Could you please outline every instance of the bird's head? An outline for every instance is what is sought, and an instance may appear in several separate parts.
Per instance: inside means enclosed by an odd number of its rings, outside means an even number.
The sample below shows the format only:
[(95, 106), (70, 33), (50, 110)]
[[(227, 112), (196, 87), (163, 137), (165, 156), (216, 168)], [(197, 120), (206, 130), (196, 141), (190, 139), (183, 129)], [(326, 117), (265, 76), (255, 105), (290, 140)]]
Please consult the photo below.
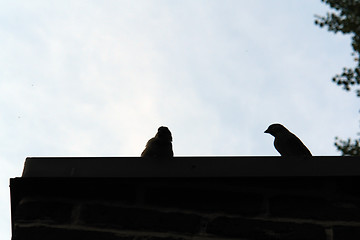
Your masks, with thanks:
[(172, 142), (172, 136), (170, 131), (167, 127), (163, 126), (162, 126), (158, 128), (158, 132), (157, 132), (156, 136), (161, 139)]
[(282, 133), (287, 132), (289, 131), (282, 125), (277, 123), (273, 124), (272, 123), (264, 133), (268, 133), (275, 137)]

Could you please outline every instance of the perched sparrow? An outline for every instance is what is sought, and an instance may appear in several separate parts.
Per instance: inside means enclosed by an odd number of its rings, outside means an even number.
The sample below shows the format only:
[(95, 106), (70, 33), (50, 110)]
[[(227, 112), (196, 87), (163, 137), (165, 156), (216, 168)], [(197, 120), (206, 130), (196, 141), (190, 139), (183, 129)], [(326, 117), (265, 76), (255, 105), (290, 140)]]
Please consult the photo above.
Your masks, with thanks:
[(154, 157), (165, 158), (169, 158), (173, 157), (172, 141), (172, 137), (171, 133), (167, 127), (162, 126), (158, 128), (158, 130), (157, 134), (147, 142), (146, 147), (142, 153), (141, 152), (141, 157)]
[(311, 152), (308, 149), (301, 141), (297, 136), (292, 133), (286, 128), (283, 125), (279, 124), (271, 124), (265, 132), (270, 134), (275, 137), (274, 141), (274, 145), (276, 149), (281, 155), (282, 156), (312, 156)]

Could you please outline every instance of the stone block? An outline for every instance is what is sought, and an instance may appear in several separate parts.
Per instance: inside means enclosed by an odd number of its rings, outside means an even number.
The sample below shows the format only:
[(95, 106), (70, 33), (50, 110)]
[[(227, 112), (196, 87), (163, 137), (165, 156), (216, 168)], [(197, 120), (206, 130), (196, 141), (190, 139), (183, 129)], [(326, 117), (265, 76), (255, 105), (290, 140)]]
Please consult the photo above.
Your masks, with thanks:
[(283, 195), (270, 198), (269, 203), (269, 209), (270, 215), (275, 217), (294, 218), (304, 219), (325, 220), (333, 220), (356, 221), (360, 221), (360, 206), (352, 201), (340, 200), (330, 200), (323, 197), (301, 196), (292, 196)]
[(13, 235), (12, 240), (82, 240), (80, 239), (89, 240), (132, 240), (135, 238), (131, 236), (120, 236), (110, 232), (97, 231), (74, 229), (49, 227), (43, 226), (21, 227), (17, 226), (15, 230), (15, 234)]
[(16, 222), (43, 222), (57, 224), (69, 223), (71, 218), (73, 207), (72, 203), (63, 202), (59, 200), (25, 200), (20, 203), (15, 212), (14, 218)]
[(145, 204), (178, 209), (182, 209), (199, 211), (213, 213), (218, 212), (222, 212), (234, 214), (240, 214), (246, 216), (254, 216), (265, 213), (264, 200), (263, 196), (255, 193), (228, 191), (217, 189), (204, 189), (178, 188), (165, 187), (161, 188), (150, 188), (145, 191)]
[(164, 232), (196, 233), (200, 230), (201, 222), (201, 217), (197, 215), (177, 212), (162, 212), (155, 210), (129, 207), (113, 206), (109, 206), (98, 204), (88, 204), (83, 206), (80, 217), (82, 223), (86, 225), (112, 229), (112, 228), (117, 229), (138, 230)]
[(303, 224), (284, 222), (278, 222), (259, 220), (240, 218), (218, 217), (209, 223), (207, 227), (207, 233), (213, 234), (217, 237), (222, 237), (241, 238), (255, 240), (279, 240), (283, 239), (290, 240), (326, 240), (325, 230), (320, 226), (311, 224)]

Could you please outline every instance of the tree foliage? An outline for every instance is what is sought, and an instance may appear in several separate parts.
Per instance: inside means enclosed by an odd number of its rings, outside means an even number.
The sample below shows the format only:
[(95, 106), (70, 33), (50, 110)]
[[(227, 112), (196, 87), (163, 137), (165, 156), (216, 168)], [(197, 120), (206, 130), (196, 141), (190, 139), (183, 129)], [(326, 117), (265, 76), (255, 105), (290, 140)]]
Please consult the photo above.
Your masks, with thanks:
[(338, 139), (336, 136), (336, 140), (335, 145), (337, 149), (337, 150), (342, 152), (342, 155), (356, 156), (360, 156), (360, 140), (357, 139), (353, 141), (351, 139), (345, 140)]
[[(360, 54), (360, 0), (320, 0), (331, 7), (334, 11), (330, 13), (328, 12), (325, 17), (321, 16), (316, 16), (315, 24), (321, 27), (327, 27), (328, 31), (336, 33), (340, 32), (344, 34), (349, 34), (351, 35), (354, 60), (356, 64), (353, 68), (344, 67), (342, 73), (334, 76), (332, 81), (341, 86), (347, 91), (354, 90), (359, 98), (360, 96), (360, 64), (359, 60)], [(335, 147), (342, 152), (342, 155), (360, 156), (360, 140), (342, 140), (336, 137)]]
[[(316, 16), (315, 24), (319, 25), (321, 27), (327, 26), (328, 31), (332, 31), (336, 33), (341, 32), (344, 34), (352, 34), (352, 47), (354, 51), (353, 54), (355, 57), (356, 67), (350, 68), (345, 67), (342, 73), (336, 75), (333, 79), (338, 85), (342, 85), (345, 90), (350, 91), (353, 86), (360, 84), (360, 64), (359, 60), (360, 48), (360, 0), (320, 0), (327, 4), (337, 12), (327, 13), (326, 17)], [(358, 88), (356, 91), (358, 96), (360, 96), (360, 91)]]

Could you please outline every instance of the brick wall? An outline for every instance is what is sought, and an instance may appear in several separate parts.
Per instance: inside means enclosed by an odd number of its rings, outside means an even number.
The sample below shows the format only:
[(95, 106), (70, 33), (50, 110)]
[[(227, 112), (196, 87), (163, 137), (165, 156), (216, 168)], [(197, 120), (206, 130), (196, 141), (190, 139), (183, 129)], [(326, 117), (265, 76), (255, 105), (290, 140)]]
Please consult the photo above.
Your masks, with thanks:
[(360, 176), (305, 176), (227, 177), (149, 177), (103, 178), (83, 177), (77, 178), (45, 177), (26, 177), (10, 179), (12, 211), (13, 240), (34, 239), (40, 240), (45, 239), (59, 240), (64, 239), (141, 240), (226, 239), (247, 239), (251, 240), (270, 239), (296, 239), (337, 240), (360, 239)]

